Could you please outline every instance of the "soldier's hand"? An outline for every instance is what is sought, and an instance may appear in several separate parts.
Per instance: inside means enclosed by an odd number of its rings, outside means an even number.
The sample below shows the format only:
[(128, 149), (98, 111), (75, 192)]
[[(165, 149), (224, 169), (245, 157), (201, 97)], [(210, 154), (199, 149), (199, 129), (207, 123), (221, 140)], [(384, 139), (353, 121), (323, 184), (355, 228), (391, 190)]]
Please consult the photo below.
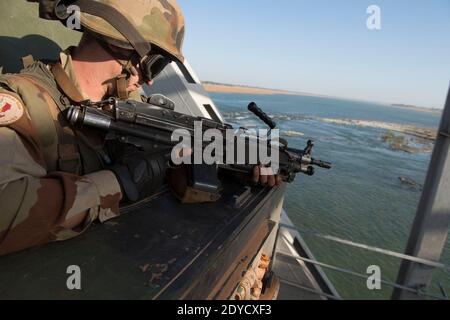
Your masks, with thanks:
[(113, 166), (109, 169), (114, 172), (118, 180), (122, 190), (124, 200), (128, 200), (134, 202), (145, 198), (155, 193), (163, 184), (165, 176), (165, 172), (167, 167), (167, 162), (163, 154), (136, 151), (125, 155)]
[(178, 166), (173, 163), (182, 163), (185, 161), (187, 161), (192, 154), (192, 149), (188, 147), (184, 147), (182, 148), (173, 148), (171, 154), (171, 158), (169, 162), (170, 167), (175, 167)]
[(253, 183), (258, 183), (264, 186), (274, 187), (275, 185), (278, 186), (282, 183), (282, 178), (278, 175), (274, 175), (272, 170), (270, 167), (268, 168), (260, 166), (256, 166), (253, 168), (252, 179)]

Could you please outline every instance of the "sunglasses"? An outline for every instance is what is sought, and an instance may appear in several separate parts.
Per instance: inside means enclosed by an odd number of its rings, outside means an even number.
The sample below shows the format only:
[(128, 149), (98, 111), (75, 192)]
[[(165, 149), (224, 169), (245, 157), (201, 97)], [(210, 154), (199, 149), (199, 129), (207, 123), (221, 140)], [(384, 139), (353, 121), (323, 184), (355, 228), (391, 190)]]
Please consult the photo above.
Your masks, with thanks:
[(131, 61), (132, 65), (138, 65), (141, 72), (145, 81), (149, 81), (153, 79), (163, 71), (165, 67), (173, 61), (172, 59), (162, 52), (156, 48), (153, 48), (151, 52), (147, 55), (144, 58), (140, 59), (139, 55), (134, 51), (126, 49), (110, 46), (110, 48), (116, 58), (124, 62), (127, 61)]
[(150, 54), (143, 58), (139, 64), (142, 73), (146, 81), (149, 81), (153, 79), (163, 71), (166, 66), (172, 62), (172, 59), (159, 53)]

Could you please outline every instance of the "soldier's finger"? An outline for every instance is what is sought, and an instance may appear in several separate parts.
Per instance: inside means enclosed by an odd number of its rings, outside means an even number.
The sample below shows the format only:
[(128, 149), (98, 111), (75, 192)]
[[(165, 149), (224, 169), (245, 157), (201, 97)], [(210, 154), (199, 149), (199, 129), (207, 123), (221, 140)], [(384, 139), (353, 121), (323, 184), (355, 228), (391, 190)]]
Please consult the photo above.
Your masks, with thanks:
[(274, 173), (271, 167), (269, 167), (261, 166), (260, 169), (260, 175), (271, 176), (275, 175), (274, 174)]
[(179, 152), (180, 158), (187, 157), (191, 155), (192, 155), (192, 149), (187, 147), (180, 149), (180, 154)]
[(274, 186), (276, 182), (275, 177), (274, 175), (267, 176), (268, 178), (268, 185), (269, 187), (273, 187)]
[(259, 180), (262, 185), (266, 185), (268, 181), (268, 176), (266, 175), (260, 175), (260, 179)]
[(192, 149), (188, 147), (184, 147), (182, 148), (181, 148), (174, 150), (175, 156), (178, 159), (182, 159), (186, 157), (189, 157), (192, 153)]
[(253, 169), (252, 176), (252, 181), (256, 183), (258, 183), (260, 174), (260, 170), (259, 166), (255, 166)]
[(282, 181), (282, 177), (278, 175), (276, 177), (276, 185), (279, 186), (281, 185)]

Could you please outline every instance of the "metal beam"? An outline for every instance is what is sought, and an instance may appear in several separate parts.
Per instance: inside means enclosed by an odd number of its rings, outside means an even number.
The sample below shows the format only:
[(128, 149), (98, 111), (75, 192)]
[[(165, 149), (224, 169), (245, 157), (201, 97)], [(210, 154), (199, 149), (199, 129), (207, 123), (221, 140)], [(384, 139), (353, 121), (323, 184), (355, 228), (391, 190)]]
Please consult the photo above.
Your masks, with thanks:
[[(439, 262), (447, 237), (450, 219), (450, 159), (449, 155), (450, 139), (450, 88), (442, 117), (438, 134), (429, 167), (428, 172), (421, 197), (405, 251), (405, 254), (433, 261)], [(432, 278), (432, 273), (435, 268), (429, 265), (425, 265), (403, 259), (396, 282), (401, 285), (422, 291), (426, 291), (430, 286)], [(393, 292), (392, 299), (421, 299), (422, 297), (409, 291), (397, 288)]]

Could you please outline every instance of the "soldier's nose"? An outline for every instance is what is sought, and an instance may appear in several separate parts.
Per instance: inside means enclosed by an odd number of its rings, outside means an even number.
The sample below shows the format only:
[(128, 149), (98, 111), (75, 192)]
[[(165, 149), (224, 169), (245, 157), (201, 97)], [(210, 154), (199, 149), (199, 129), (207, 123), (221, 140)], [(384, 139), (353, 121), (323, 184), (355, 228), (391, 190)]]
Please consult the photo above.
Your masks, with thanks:
[(149, 86), (153, 85), (153, 80), (149, 80), (145, 83)]

